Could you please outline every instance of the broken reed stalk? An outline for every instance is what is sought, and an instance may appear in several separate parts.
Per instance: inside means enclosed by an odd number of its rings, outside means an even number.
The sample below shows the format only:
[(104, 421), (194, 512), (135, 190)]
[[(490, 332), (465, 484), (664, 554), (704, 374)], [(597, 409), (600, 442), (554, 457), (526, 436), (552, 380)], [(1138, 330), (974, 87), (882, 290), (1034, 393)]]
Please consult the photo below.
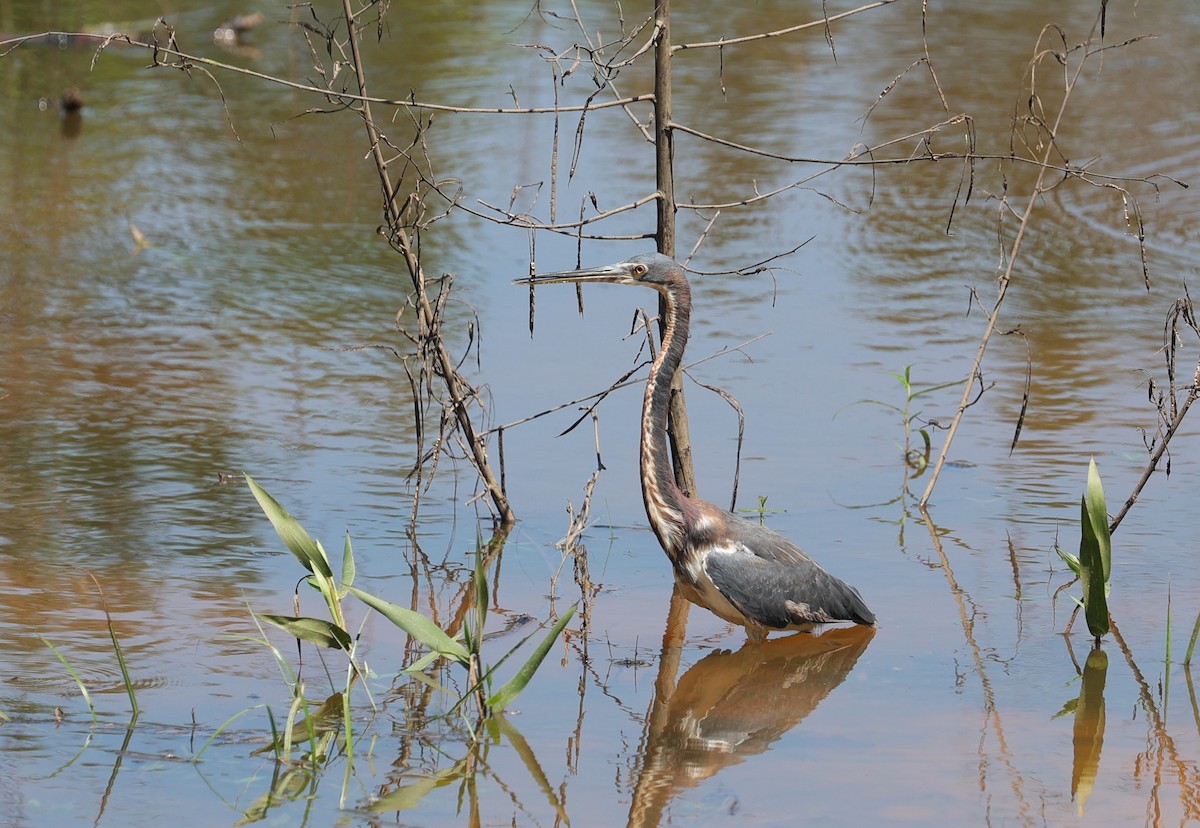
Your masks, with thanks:
[(474, 465), (490, 499), (501, 527), (510, 527), (516, 520), (502, 486), (491, 467), (484, 437), (476, 430), (468, 410), (475, 392), (458, 372), (456, 364), (440, 335), (439, 320), (427, 292), (425, 275), (419, 259), (403, 226), (397, 191), (388, 171), (388, 163), (383, 154), (385, 140), (373, 118), (370, 103), (366, 98), (366, 76), (360, 50), (356, 17), (350, 0), (343, 0), (343, 9), (347, 24), (347, 34), (360, 101), (358, 110), (363, 120), (382, 189), (390, 243), (404, 258), (414, 289), (414, 303), (420, 326), (420, 335), (428, 341), (435, 360), (435, 369), (445, 383), (451, 411), (464, 439)]
[[(981, 365), (991, 337), (995, 330), (999, 314), (1036, 206), (1040, 198), (1049, 188), (1045, 186), (1046, 173), (1051, 169), (1050, 158), (1058, 149), (1057, 138), (1072, 92), (1092, 54), (1091, 42), (1096, 30), (1095, 23), (1085, 43), (1082, 56), (1073, 74), (1066, 78), (1062, 99), (1053, 123), (1047, 127), (1039, 118), (1036, 122), (1045, 133), (1043, 151), (1039, 160), (1037, 177), (1020, 218), (1007, 258), (1007, 263), (998, 280), (996, 298), (980, 340), (970, 374), (965, 382), (959, 404), (925, 489), (918, 504), (918, 509), (925, 510), (945, 463), (952, 443), (964, 414), (971, 404), (972, 391), (977, 380), (981, 380)], [(1047, 49), (1036, 52), (1030, 64), (1031, 84), (1029, 104), (1031, 110), (1037, 99), (1036, 70), (1044, 57), (1052, 56), (1061, 59), (1066, 73), (1066, 54), (1068, 50), (1064, 41), (1064, 50), (1062, 54)], [(1007, 198), (1001, 203), (1001, 211), (1007, 209)], [(1018, 124), (1014, 122), (1013, 129), (1017, 130)]]

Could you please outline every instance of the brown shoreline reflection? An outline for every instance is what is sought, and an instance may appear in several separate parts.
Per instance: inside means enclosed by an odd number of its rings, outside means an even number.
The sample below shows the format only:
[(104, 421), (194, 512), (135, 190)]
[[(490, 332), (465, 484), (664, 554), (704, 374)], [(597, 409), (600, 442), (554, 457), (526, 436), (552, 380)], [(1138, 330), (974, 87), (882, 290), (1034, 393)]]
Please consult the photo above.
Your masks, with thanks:
[(640, 771), (633, 794), (628, 826), (658, 826), (671, 799), (684, 789), (694, 787), (728, 767), (764, 752), (785, 733), (801, 722), (845, 679), (874, 636), (875, 628), (859, 626), (830, 629), (819, 635), (797, 634), (756, 645), (748, 643), (736, 652), (714, 651), (686, 671), (667, 699), (655, 698)]

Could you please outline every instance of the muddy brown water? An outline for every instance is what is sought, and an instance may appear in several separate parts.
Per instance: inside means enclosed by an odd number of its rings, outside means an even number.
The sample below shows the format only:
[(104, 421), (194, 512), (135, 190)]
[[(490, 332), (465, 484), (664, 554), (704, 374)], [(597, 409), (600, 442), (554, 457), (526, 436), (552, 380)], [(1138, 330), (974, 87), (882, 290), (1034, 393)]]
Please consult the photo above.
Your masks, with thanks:
[[(637, 388), (611, 394), (592, 422), (560, 438), (576, 408), (504, 432), (504, 477), (519, 521), (493, 574), (494, 632), (510, 620), (562, 611), (580, 596), (556, 545), (600, 455), (603, 463), (584, 540), (596, 593), (586, 628), (557, 646), (507, 716), (474, 745), (446, 695), (396, 675), (412, 652), (397, 629), (352, 605), (350, 620), (371, 675), (355, 697), (355, 746), (310, 777), (258, 753), (291, 697), (251, 613), (290, 613), (299, 570), (236, 475), (252, 473), (336, 555), (351, 533), (363, 587), (449, 620), (460, 604), (484, 518), (466, 462), (443, 461), (409, 535), (416, 439), (411, 392), (400, 361), (377, 344), (406, 348), (392, 324), (406, 292), (400, 264), (376, 235), (378, 191), (357, 121), (347, 113), (293, 118), (317, 100), (219, 71), (220, 92), (203, 74), (146, 70), (146, 54), (84, 48), (21, 48), (0, 59), (0, 569), (0, 812), (6, 825), (187, 824), (613, 824), (1174, 825), (1200, 821), (1200, 717), (1184, 651), (1200, 602), (1195, 525), (1200, 458), (1196, 422), (1187, 421), (1173, 444), (1171, 474), (1157, 472), (1114, 538), (1112, 608), (1119, 628), (1095, 655), (1081, 623), (1063, 637), (1073, 607), (1055, 544), (1073, 551), (1088, 458), (1097, 458), (1114, 512), (1139, 478), (1156, 422), (1145, 377), (1163, 381), (1163, 321), (1200, 257), (1194, 186), (1200, 155), (1195, 5), (1109, 3), (1104, 42), (1116, 46), (1082, 72), (1060, 134), (1068, 158), (1129, 192), (1069, 180), (1038, 203), (999, 326), (984, 364), (986, 392), (966, 416), (924, 522), (904, 493), (901, 416), (869, 400), (901, 405), (900, 370), (924, 388), (966, 376), (978, 341), (997, 275), (1000, 196), (1022, 211), (1033, 174), (980, 161), (967, 203), (956, 161), (840, 170), (751, 209), (723, 209), (696, 256), (693, 362), (688, 395), (701, 493), (726, 506), (733, 490), (738, 418), (708, 384), (735, 396), (747, 415), (736, 507), (753, 510), (863, 592), (881, 622), (877, 631), (835, 629), (747, 650), (742, 633), (695, 609), (677, 650), (662, 650), (671, 598), (669, 567), (645, 525), (636, 478)], [(902, 2), (832, 25), (836, 62), (819, 27), (799, 36), (676, 54), (675, 119), (688, 126), (785, 155), (834, 159), (968, 112), (980, 154), (1006, 155), (1025, 70), (1042, 28), (1056, 22), (1075, 44), (1091, 30), (1099, 4), (1078, 0), (1048, 12), (1034, 1), (928, 7), (927, 44), (948, 111), (924, 66), (920, 3)], [(490, 424), (508, 423), (602, 389), (641, 359), (630, 321), (650, 297), (615, 287), (589, 289), (582, 319), (570, 287), (538, 291), (535, 334), (528, 332), (528, 235), (459, 213), (432, 225), (422, 238), (427, 269), (457, 275), (447, 330), (461, 352), (472, 325), (482, 338), (465, 366), (488, 394)], [(567, 49), (579, 30), (513, 2), (456, 7), (392, 3), (388, 37), (367, 52), (375, 92), (476, 107), (551, 103), (551, 71), (529, 43)], [(505, 205), (519, 183), (518, 208), (548, 216), (553, 119), (442, 114), (427, 137), (438, 177), (463, 181), (465, 206)], [(592, 191), (605, 210), (652, 191), (653, 155), (622, 113), (591, 113), (576, 177), (558, 181), (558, 217), (574, 216)], [(212, 46), (210, 31), (245, 7), (184, 2), (166, 12), (185, 48), (259, 72), (310, 78), (313, 60), (279, 5), (234, 53)], [(676, 149), (680, 201), (714, 204), (797, 182), (816, 167), (743, 155), (679, 134)], [(694, 42), (776, 29), (821, 14), (768, 1), (736, 8), (705, 2), (675, 9), (675, 41)], [(158, 4), (72, 3), (70, 9), (0, 2), (0, 31), (152, 27)], [(344, 664), (268, 634), (318, 703), (344, 681)], [(134, 728), (93, 576), (100, 583), (143, 710)], [(574, 240), (536, 235), (540, 270), (574, 266)], [(950, 420), (958, 386), (916, 399), (921, 419)], [(585, 262), (613, 261), (649, 243), (584, 241)], [(589, 28), (611, 38), (621, 25), (613, 5), (582, 3)], [(708, 276), (797, 246), (813, 239), (769, 272)], [(714, 211), (680, 212), (680, 250), (691, 249)], [(607, 233), (647, 233), (654, 215), (648, 206), (614, 219)], [(1125, 212), (1144, 215), (1151, 290)], [(1063, 70), (1050, 60), (1038, 80), (1050, 111)], [(92, 695), (95, 726), (74, 680), (42, 639), (57, 647)], [(528, 625), (485, 642), (493, 661), (524, 636)], [(1032, 381), (1019, 445), (1009, 453), (1028, 367)], [(86, 102), (70, 122), (55, 104), (71, 88)], [(623, 93), (649, 89), (645, 70), (624, 70)], [(583, 70), (563, 87), (563, 98), (592, 91)], [(946, 126), (935, 147), (962, 148), (961, 127)], [(1198, 343), (1184, 339), (1180, 372), (1191, 377)], [(577, 119), (562, 119), (560, 155), (567, 156)], [(302, 592), (303, 612), (321, 615), (318, 596)], [(864, 118), (878, 94), (908, 69), (900, 83)], [(245, 710), (191, 763), (215, 730)], [(888, 153), (921, 155), (913, 140)]]

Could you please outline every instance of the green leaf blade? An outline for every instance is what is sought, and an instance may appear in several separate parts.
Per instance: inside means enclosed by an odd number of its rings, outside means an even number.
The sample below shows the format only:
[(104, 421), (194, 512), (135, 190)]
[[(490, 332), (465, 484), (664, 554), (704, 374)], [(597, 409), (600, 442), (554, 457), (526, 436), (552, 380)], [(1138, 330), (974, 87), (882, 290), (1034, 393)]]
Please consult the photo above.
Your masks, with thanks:
[(348, 587), (348, 591), (430, 649), (465, 665), (469, 662), (469, 653), (463, 645), (449, 636), (429, 618), (415, 611), (391, 603), (355, 587)]
[(257, 617), (281, 629), (295, 637), (313, 644), (330, 649), (351, 650), (352, 639), (346, 631), (337, 625), (323, 619), (255, 613)]
[(573, 606), (565, 612), (517, 673), (487, 700), (488, 707), (496, 711), (501, 711), (516, 698), (529, 682), (559, 635), (574, 615), (577, 606)]
[(323, 550), (292, 515), (247, 474), (244, 478), (263, 511), (271, 522), (280, 538), (301, 564), (309, 571), (321, 576), (326, 580), (332, 580), (332, 570)]
[(1072, 572), (1078, 577), (1081, 573), (1081, 568), (1079, 558), (1075, 555), (1064, 550), (1055, 545), (1055, 550), (1059, 555), (1068, 565)]
[(342, 565), (341, 583), (338, 592), (339, 598), (343, 598), (347, 594), (349, 587), (353, 584), (356, 574), (356, 566), (353, 553), (350, 534), (347, 532), (344, 545)]

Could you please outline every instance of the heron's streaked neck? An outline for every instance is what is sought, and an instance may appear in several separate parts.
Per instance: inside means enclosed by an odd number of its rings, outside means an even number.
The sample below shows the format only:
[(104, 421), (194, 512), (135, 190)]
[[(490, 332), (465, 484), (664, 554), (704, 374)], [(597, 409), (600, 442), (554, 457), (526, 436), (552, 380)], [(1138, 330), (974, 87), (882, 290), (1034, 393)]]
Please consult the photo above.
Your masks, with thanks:
[(650, 523), (662, 546), (673, 559), (682, 546), (684, 497), (675, 480), (667, 439), (668, 414), (672, 380), (681, 362), (687, 340), (690, 321), (690, 287), (685, 283), (670, 286), (665, 293), (665, 327), (659, 353), (651, 366), (644, 397), (641, 446), (641, 469), (644, 501)]

